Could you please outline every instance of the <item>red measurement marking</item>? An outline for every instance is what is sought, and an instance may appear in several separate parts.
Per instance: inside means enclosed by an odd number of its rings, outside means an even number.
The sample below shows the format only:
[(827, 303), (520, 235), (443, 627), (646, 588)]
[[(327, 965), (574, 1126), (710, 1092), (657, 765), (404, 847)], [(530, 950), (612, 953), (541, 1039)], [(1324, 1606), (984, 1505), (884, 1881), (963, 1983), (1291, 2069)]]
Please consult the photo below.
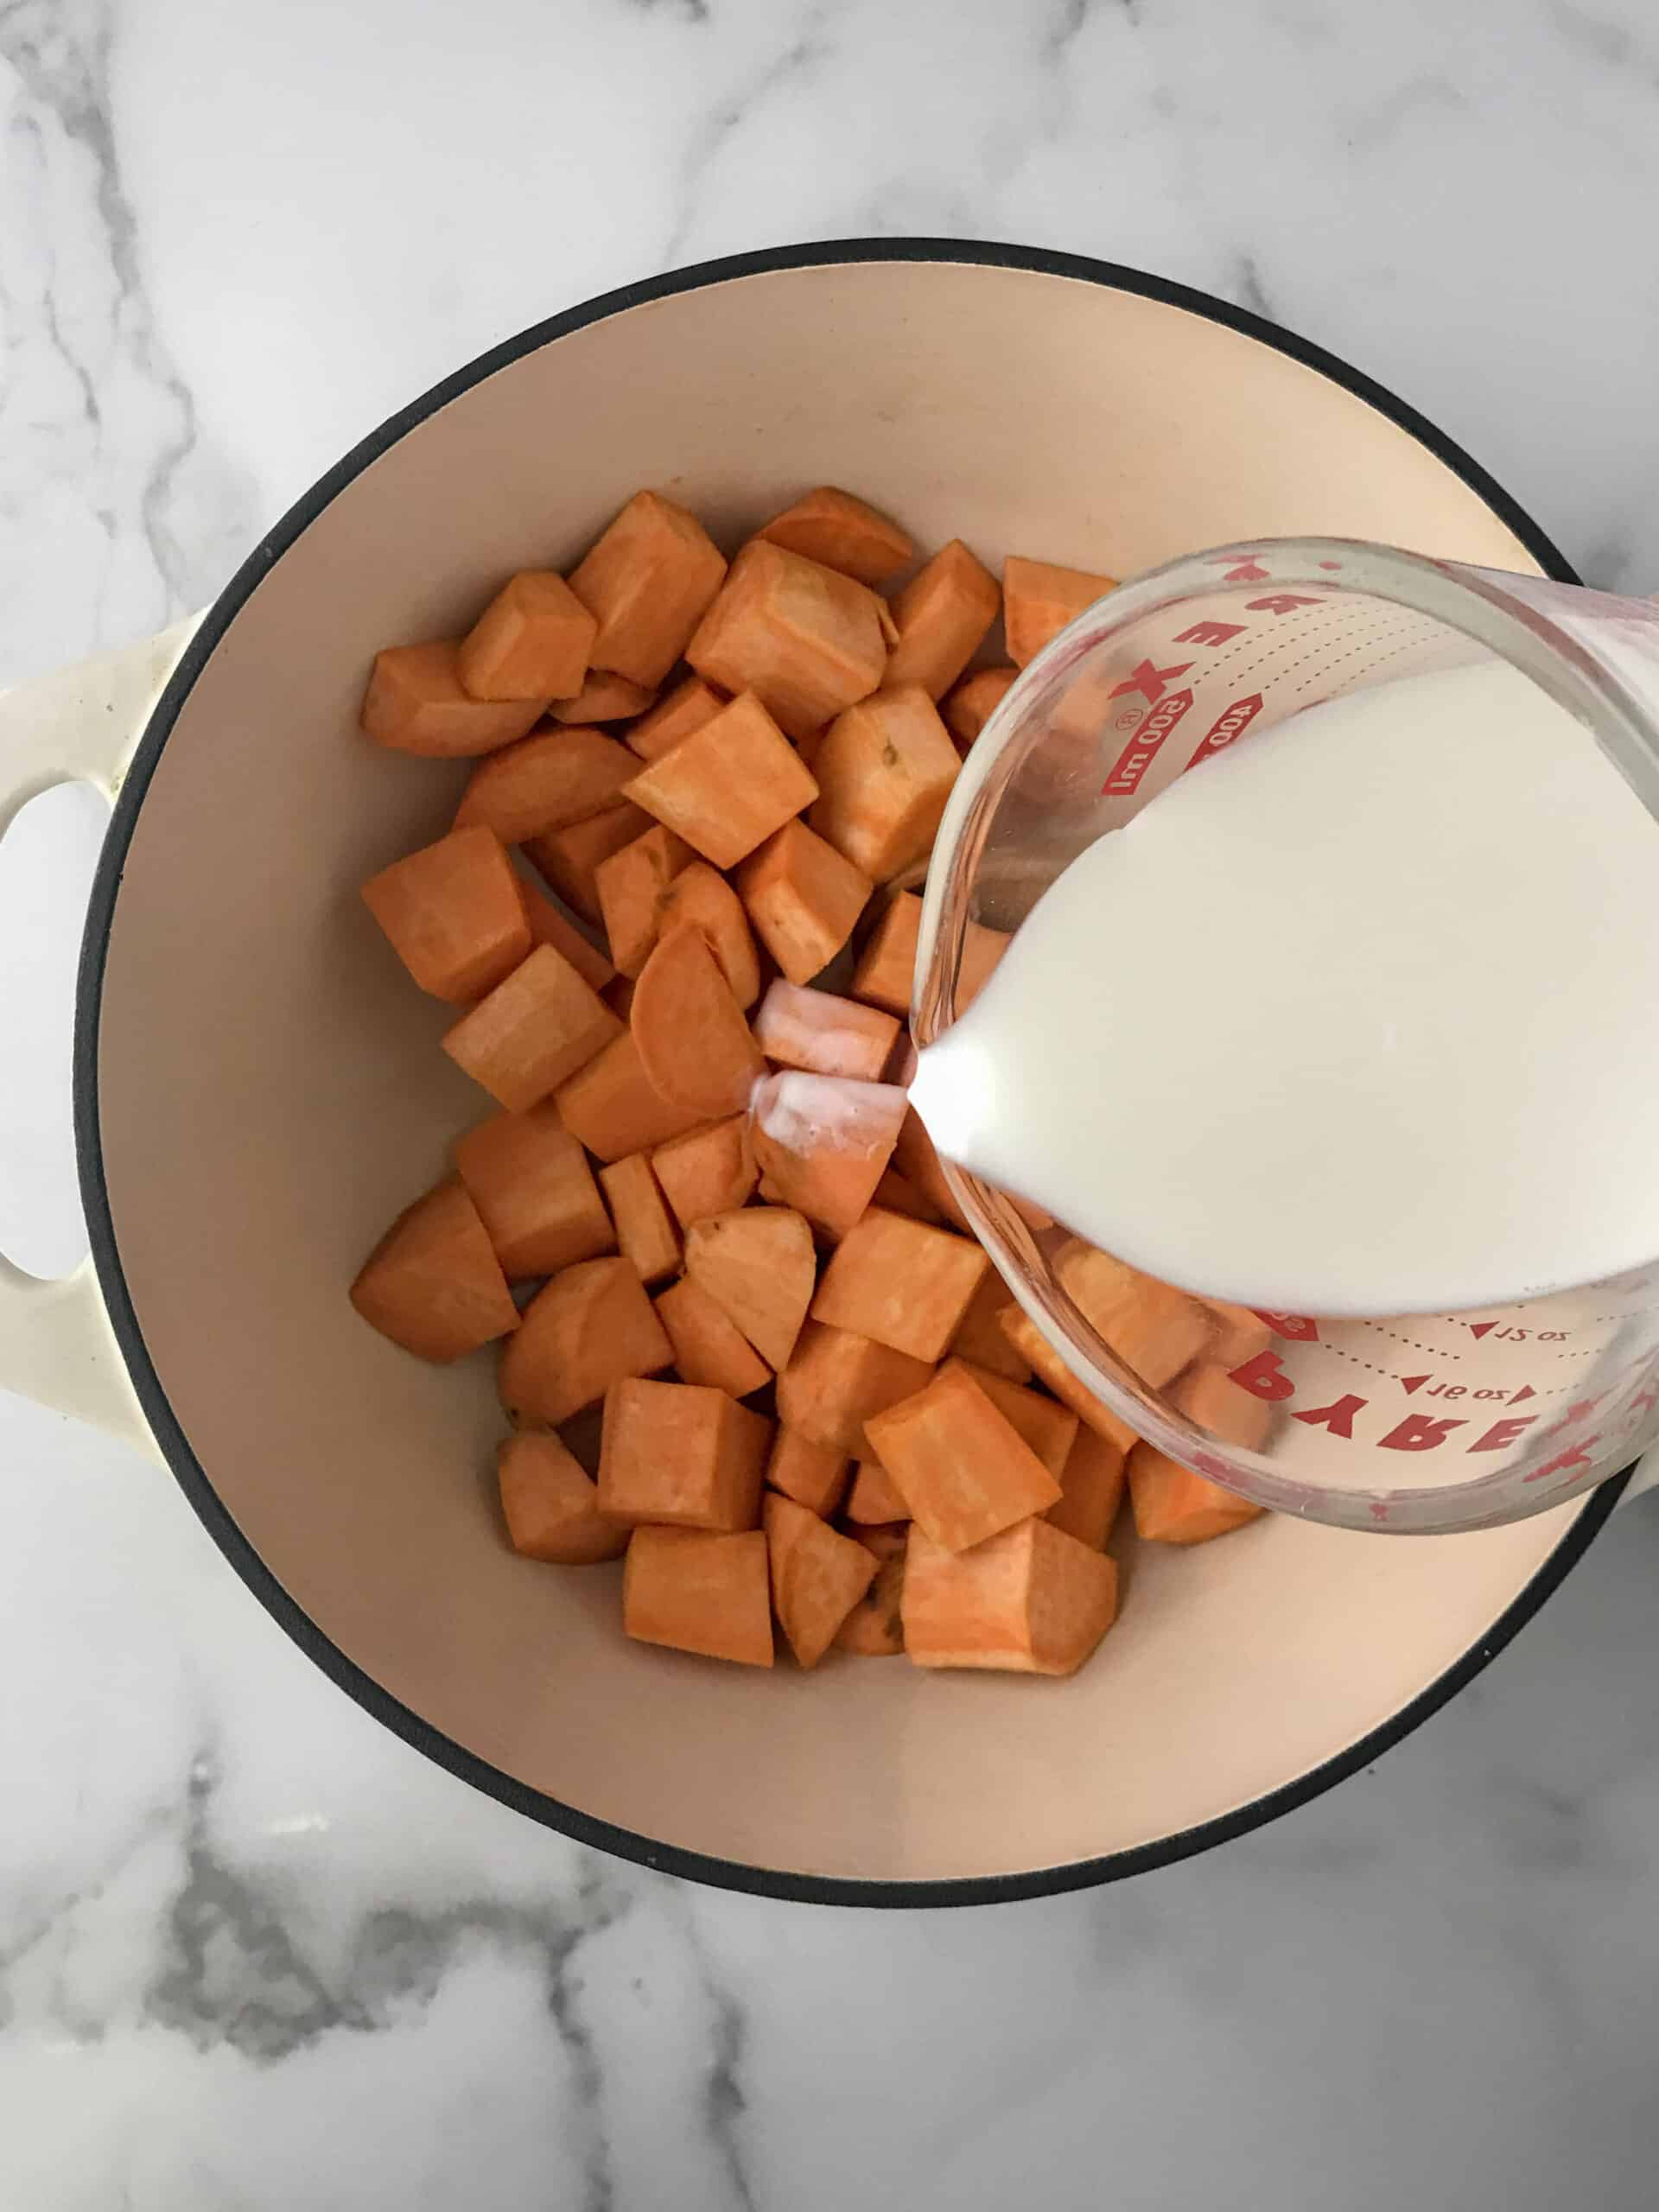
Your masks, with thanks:
[(1338, 561), (1329, 560), (1321, 560), (1318, 564), (1322, 570), (1332, 571), (1338, 571), (1343, 568), (1343, 563)]
[(1300, 1410), (1292, 1417), (1310, 1426), (1323, 1426), (1332, 1434), (1351, 1440), (1353, 1437), (1353, 1421), (1356, 1414), (1365, 1408), (1369, 1402), (1360, 1395), (1349, 1394), (1325, 1406)]
[(1436, 1448), (1445, 1442), (1452, 1428), (1466, 1424), (1460, 1419), (1413, 1414), (1408, 1416), (1378, 1441), (1382, 1448), (1406, 1451), (1421, 1451)]
[(1250, 556), (1213, 556), (1210, 564), (1221, 566), (1225, 571), (1224, 582), (1254, 582), (1268, 580), (1269, 571)]
[(1289, 1340), (1301, 1342), (1319, 1342), (1318, 1328), (1314, 1320), (1307, 1317), (1251, 1309), (1276, 1335)]
[(1243, 632), (1244, 626), (1210, 620), (1198, 622), (1177, 635), (1174, 643), (1204, 645), (1218, 645)]
[(1190, 690), (1171, 694), (1153, 707), (1123, 748), (1102, 788), (1102, 795), (1132, 795), (1166, 738), (1191, 708), (1194, 696)]
[(1471, 1334), (1478, 1339), (1483, 1337), (1497, 1325), (1493, 1321), (1485, 1321), (1479, 1323), (1466, 1323)]
[(1142, 660), (1126, 679), (1116, 685), (1108, 695), (1109, 700), (1138, 693), (1151, 704), (1155, 704), (1161, 699), (1168, 683), (1188, 671), (1192, 664), (1181, 664), (1166, 669), (1157, 667), (1148, 660)]
[(1504, 1417), (1466, 1447), (1471, 1452), (1506, 1448), (1541, 1416)]
[(1288, 1376), (1284, 1374), (1282, 1362), (1278, 1355), (1271, 1351), (1264, 1351), (1229, 1373), (1234, 1382), (1259, 1398), (1268, 1402), (1280, 1402), (1294, 1395), (1294, 1386)]
[(1428, 1375), (1420, 1375), (1408, 1377), (1399, 1377), (1402, 1386), (1409, 1395), (1414, 1392), (1431, 1379)]
[(1207, 733), (1188, 763), (1190, 768), (1226, 748), (1247, 730), (1263, 704), (1262, 695), (1258, 693), (1236, 701), (1226, 709)]
[(1523, 1385), (1513, 1394), (1510, 1403), (1520, 1402), (1536, 1394), (1531, 1385)]
[(1592, 1455), (1592, 1448), (1599, 1440), (1599, 1434), (1593, 1434), (1579, 1446), (1569, 1448), (1525, 1477), (1524, 1480), (1529, 1484), (1565, 1469), (1577, 1468), (1590, 1464)]
[(1284, 614), (1300, 607), (1316, 605), (1321, 603), (1317, 596), (1300, 595), (1287, 593), (1281, 593), (1265, 596), (1245, 604), (1248, 611), (1263, 611), (1279, 614)]

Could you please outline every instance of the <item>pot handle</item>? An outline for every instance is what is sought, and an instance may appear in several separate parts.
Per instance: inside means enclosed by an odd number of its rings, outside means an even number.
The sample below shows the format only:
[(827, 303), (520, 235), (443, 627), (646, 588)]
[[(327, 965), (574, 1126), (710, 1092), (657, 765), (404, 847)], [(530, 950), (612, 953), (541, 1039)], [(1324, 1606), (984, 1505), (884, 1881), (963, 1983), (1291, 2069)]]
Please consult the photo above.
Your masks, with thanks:
[[(83, 663), (0, 694), (0, 838), (27, 801), (62, 782), (87, 781), (113, 798), (153, 704), (201, 618), (195, 614), (137, 645)], [(54, 1410), (103, 1428), (154, 1459), (159, 1452), (137, 1401), (111, 1329), (90, 1259), (59, 1281), (41, 1281), (0, 1255), (0, 1385)]]

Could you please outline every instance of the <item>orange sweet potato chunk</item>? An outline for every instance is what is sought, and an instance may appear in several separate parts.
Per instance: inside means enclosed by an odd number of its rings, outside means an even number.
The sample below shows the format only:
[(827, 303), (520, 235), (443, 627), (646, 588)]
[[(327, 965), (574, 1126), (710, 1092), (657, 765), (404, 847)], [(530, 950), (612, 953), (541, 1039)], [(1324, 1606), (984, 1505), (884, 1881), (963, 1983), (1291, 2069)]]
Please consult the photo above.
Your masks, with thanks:
[(960, 1554), (938, 1544), (919, 1525), (912, 1530), (906, 1548), (902, 1603), (905, 1648), (913, 1662), (920, 1666), (990, 1669), (1053, 1675), (1073, 1674), (1097, 1646), (1116, 1617), (1117, 1573), (1114, 1561), (1046, 1521), (1032, 1518)]
[(598, 925), (601, 920), (596, 881), (597, 868), (604, 860), (645, 832), (652, 824), (645, 812), (625, 800), (586, 819), (524, 840), (524, 851), (560, 897), (588, 923)]
[(620, 1031), (620, 1021), (565, 958), (550, 945), (542, 945), (448, 1031), (442, 1040), (444, 1051), (505, 1107), (520, 1112), (534, 1105), (596, 1056)]
[(731, 1535), (694, 1529), (647, 1526), (634, 1531), (624, 1565), (623, 1612), (625, 1632), (635, 1639), (719, 1659), (767, 1667), (773, 1663), (767, 1542), (760, 1529)]
[(941, 704), (941, 716), (961, 749), (965, 752), (977, 739), (987, 721), (1015, 681), (1019, 671), (1011, 666), (978, 670), (963, 678), (949, 693)]
[(522, 739), (543, 714), (546, 701), (480, 702), (471, 697), (461, 684), (458, 669), (458, 646), (455, 641), (435, 641), (386, 649), (376, 655), (360, 713), (361, 728), (371, 739), (389, 748), (423, 756), (461, 758), (481, 755)]
[(747, 1012), (760, 995), (760, 960), (743, 905), (730, 884), (709, 863), (696, 859), (675, 876), (664, 894), (659, 908), (658, 937), (667, 937), (678, 926), (696, 927), (707, 938), (740, 1008)]
[(595, 870), (594, 885), (611, 956), (618, 969), (626, 976), (637, 979), (658, 939), (664, 895), (675, 876), (692, 861), (691, 850), (677, 835), (658, 823), (602, 861)]
[(731, 868), (814, 799), (819, 787), (758, 696), (747, 691), (634, 776), (626, 787), (627, 798), (673, 830), (719, 868)]
[(543, 890), (521, 876), (519, 883), (533, 944), (550, 944), (563, 955), (594, 991), (602, 991), (615, 979), (615, 968)]
[(500, 1357), (499, 1392), (508, 1413), (555, 1426), (602, 1398), (613, 1382), (623, 1377), (648, 1376), (671, 1364), (671, 1349), (636, 1270), (626, 1258), (610, 1257), (584, 1262), (554, 1276), (525, 1309), (517, 1332)]
[(867, 1548), (834, 1530), (817, 1516), (785, 1496), (773, 1493), (766, 1497), (764, 1513), (773, 1607), (798, 1663), (805, 1670), (817, 1665), (847, 1618), (874, 1579), (878, 1561)]
[(531, 950), (531, 932), (518, 880), (498, 836), (486, 827), (460, 829), (385, 868), (362, 886), (361, 897), (416, 982), (425, 991), (452, 1004), (471, 1004), (512, 973)]
[(1080, 1426), (1061, 1474), (1062, 1497), (1046, 1515), (1050, 1523), (1098, 1551), (1107, 1543), (1124, 1494), (1126, 1455), (1121, 1445), (1099, 1435), (1086, 1426)]
[(680, 741), (714, 718), (728, 702), (727, 696), (695, 675), (686, 678), (661, 697), (626, 734), (626, 745), (640, 759), (648, 762), (657, 760)]
[(790, 1209), (769, 1206), (743, 1209), (707, 1217), (687, 1230), (684, 1272), (717, 1302), (772, 1370), (780, 1371), (788, 1363), (811, 1302), (816, 1275), (816, 1256), (810, 1230), (804, 1217)]
[(999, 1322), (1012, 1344), (1058, 1398), (1076, 1411), (1084, 1424), (1125, 1452), (1138, 1440), (1136, 1433), (1123, 1417), (1088, 1389), (1020, 1308), (1011, 1302), (1002, 1307)]
[(899, 1034), (899, 1022), (892, 1015), (855, 1001), (779, 978), (771, 984), (753, 1022), (755, 1038), (766, 1058), (779, 1067), (871, 1082), (879, 1082)]
[(878, 1462), (868, 1459), (859, 1461), (844, 1510), (848, 1521), (861, 1524), (890, 1525), (908, 1521), (911, 1517), (908, 1506), (893, 1479)]
[(683, 1231), (707, 1217), (742, 1208), (754, 1192), (758, 1172), (750, 1141), (748, 1116), (746, 1113), (729, 1116), (658, 1147), (652, 1155), (652, 1170)]
[(497, 1460), (499, 1496), (508, 1534), (514, 1548), (529, 1558), (563, 1565), (594, 1564), (621, 1557), (627, 1548), (628, 1531), (600, 1512), (595, 1484), (558, 1437), (547, 1432), (516, 1432), (499, 1445)]
[(727, 575), (725, 559), (695, 516), (683, 507), (647, 489), (630, 499), (569, 577), (569, 589), (599, 621), (589, 658), (596, 669), (615, 671), (639, 684), (655, 688), (680, 658)]
[(1037, 1391), (1013, 1382), (993, 1371), (957, 1357), (946, 1361), (940, 1372), (948, 1374), (959, 1369), (969, 1376), (1004, 1415), (1051, 1474), (1061, 1479), (1079, 1430), (1080, 1418), (1075, 1412)]
[(949, 1353), (1021, 1385), (1031, 1382), (1033, 1369), (1002, 1329), (1001, 1315), (1009, 1301), (1008, 1289), (994, 1266), (988, 1269), (948, 1347)]
[(831, 1255), (811, 1306), (812, 1319), (868, 1337), (926, 1363), (941, 1359), (989, 1266), (988, 1256), (981, 1246), (942, 1228), (873, 1207), (846, 1231)]
[(1104, 575), (1011, 556), (1005, 560), (1003, 570), (1003, 613), (1009, 658), (1022, 668), (1066, 626), (1116, 586), (1116, 580)]
[(957, 680), (995, 620), (1000, 597), (995, 580), (960, 540), (952, 540), (931, 559), (894, 599), (892, 613), (899, 633), (884, 681), (889, 688), (917, 683), (937, 701)]
[(504, 1272), (512, 1278), (542, 1276), (615, 1249), (616, 1236), (582, 1148), (563, 1127), (552, 1102), (543, 1102), (524, 1113), (499, 1113), (464, 1135), (454, 1145), (455, 1168), (478, 1210)]
[(1264, 1444), (1274, 1421), (1273, 1407), (1233, 1381), (1224, 1366), (1207, 1362), (1196, 1367), (1175, 1385), (1171, 1394), (1173, 1405), (1195, 1426), (1217, 1440), (1245, 1450), (1256, 1451)]
[(754, 535), (871, 587), (887, 582), (915, 556), (912, 541), (892, 519), (851, 493), (826, 485), (807, 493), (766, 524)]
[(548, 709), (550, 718), (563, 724), (600, 724), (629, 721), (644, 715), (654, 702), (654, 692), (650, 687), (642, 686), (620, 675), (591, 670), (580, 692), (570, 699), (552, 701)]
[(402, 1213), (365, 1261), (351, 1288), (351, 1300), (361, 1317), (383, 1335), (419, 1357), (443, 1364), (518, 1329), (520, 1319), (499, 1262), (473, 1201), (458, 1179), (439, 1184)]
[(850, 1532), (854, 1540), (869, 1550), (877, 1562), (876, 1573), (865, 1594), (848, 1616), (834, 1639), (836, 1647), (861, 1656), (894, 1656), (903, 1653), (902, 1597), (909, 1524), (897, 1526), (861, 1527)]
[(801, 985), (823, 970), (848, 941), (874, 889), (872, 880), (802, 821), (791, 819), (769, 838), (737, 869), (736, 887), (757, 934), (788, 980)]
[(1125, 1366), (1149, 1389), (1159, 1389), (1206, 1350), (1215, 1330), (1212, 1317), (1198, 1301), (1176, 1288), (1145, 1274), (1095, 1247), (1074, 1239), (1060, 1254), (1055, 1266), (1059, 1281), (1093, 1328)]
[(1061, 1486), (976, 1382), (961, 1366), (940, 1373), (918, 1394), (866, 1421), (868, 1444), (895, 1483), (912, 1516), (938, 1541), (952, 1550), (966, 1549), (1030, 1515), (1045, 1513), (1061, 1497)]
[(459, 647), (456, 669), (462, 686), (473, 698), (487, 701), (544, 701), (573, 697), (582, 690), (596, 627), (594, 620), (555, 571), (525, 569), (508, 580)]
[(906, 1108), (905, 1094), (895, 1087), (790, 1071), (766, 1079), (753, 1094), (752, 1141), (763, 1191), (794, 1208), (830, 1236), (840, 1236), (862, 1216), (888, 1163)]
[(630, 1030), (614, 1038), (597, 1056), (556, 1090), (556, 1103), (564, 1126), (598, 1159), (608, 1164), (631, 1153), (652, 1150), (692, 1128), (704, 1117), (700, 1113), (670, 1104), (653, 1088), (645, 1071), (633, 1035)]
[(896, 1169), (890, 1168), (884, 1172), (874, 1195), (874, 1203), (886, 1211), (903, 1214), (916, 1220), (938, 1224), (944, 1218), (923, 1192)]
[(728, 1115), (747, 1107), (755, 1083), (766, 1071), (761, 1054), (706, 938), (694, 927), (679, 927), (655, 945), (639, 978), (630, 1014), (630, 1025), (648, 1081), (664, 1100), (706, 1119)]
[(653, 1174), (650, 1157), (642, 1151), (601, 1167), (599, 1178), (615, 1225), (616, 1243), (647, 1286), (664, 1280), (677, 1270), (680, 1258), (680, 1239)]
[(812, 1441), (849, 1456), (866, 1452), (865, 1426), (869, 1418), (918, 1391), (931, 1377), (928, 1365), (869, 1339), (808, 1320), (788, 1365), (779, 1376), (777, 1395), (779, 1417), (783, 1425)]
[(748, 1396), (771, 1382), (772, 1371), (717, 1302), (697, 1283), (685, 1277), (660, 1293), (654, 1305), (674, 1351), (674, 1367), (683, 1382), (716, 1389), (736, 1399)]
[(484, 823), (505, 843), (522, 843), (541, 834), (592, 818), (619, 804), (619, 794), (637, 768), (637, 760), (626, 747), (596, 728), (557, 727), (537, 732), (488, 756), (474, 770), (455, 817), (456, 827)]
[[(852, 996), (904, 1018), (908, 1014), (913, 987), (922, 906), (921, 898), (912, 891), (893, 893), (860, 957), (851, 986)], [(967, 925), (956, 993), (958, 1013), (970, 1005), (1001, 959), (1010, 940), (1008, 934), (971, 921)]]
[(1143, 1541), (1186, 1545), (1205, 1541), (1243, 1526), (1259, 1516), (1264, 1509), (1187, 1469), (1145, 1440), (1136, 1442), (1127, 1460), (1127, 1475), (1136, 1531)]
[(723, 587), (686, 648), (685, 658), (696, 672), (733, 695), (753, 690), (788, 737), (805, 738), (848, 705), (875, 690), (883, 680), (893, 622), (884, 602), (856, 581), (780, 546), (758, 538), (747, 543), (734, 563)]
[(906, 1114), (893, 1150), (894, 1164), (943, 1216), (965, 1234), (972, 1235), (971, 1224), (951, 1189), (938, 1155), (919, 1117), (912, 1109)]
[(814, 772), (820, 793), (810, 814), (810, 826), (869, 879), (886, 881), (928, 854), (961, 764), (957, 749), (925, 690), (912, 683), (883, 690), (839, 715), (826, 731), (816, 753)]
[(771, 1438), (771, 1422), (716, 1389), (623, 1376), (607, 1390), (597, 1497), (601, 1512), (623, 1525), (656, 1524), (734, 1533), (758, 1526), (764, 1468)]
[(827, 1520), (837, 1510), (846, 1491), (849, 1469), (848, 1455), (832, 1447), (818, 1444), (782, 1426), (776, 1431), (766, 1474), (767, 1485)]
[(1267, 1323), (1248, 1308), (1208, 1298), (1200, 1301), (1213, 1318), (1216, 1331), (1207, 1355), (1217, 1366), (1230, 1371), (1267, 1350), (1272, 1340), (1272, 1331)]

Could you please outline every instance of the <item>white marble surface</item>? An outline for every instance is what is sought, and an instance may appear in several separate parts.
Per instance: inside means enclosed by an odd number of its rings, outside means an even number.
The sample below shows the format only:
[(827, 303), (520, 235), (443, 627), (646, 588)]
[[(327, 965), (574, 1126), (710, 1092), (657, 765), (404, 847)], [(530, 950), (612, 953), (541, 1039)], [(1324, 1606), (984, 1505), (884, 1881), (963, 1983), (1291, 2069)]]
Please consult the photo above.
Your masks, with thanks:
[[(8, 2212), (627, 2212), (1091, 2206), (1638, 2212), (1659, 2194), (1652, 2051), (1659, 2013), (1659, 1506), (1627, 1515), (1510, 1655), (1373, 1775), (1222, 1854), (1111, 1891), (950, 1916), (835, 1914), (702, 1892), (585, 1854), (472, 1794), (378, 1730), (290, 1648), (211, 1548), (169, 1482), (83, 1431), (0, 1400), (0, 2204)], [(680, 261), (787, 238), (921, 231), (1028, 239), (1153, 266), (1257, 307), (1361, 363), (1464, 439), (1598, 583), (1659, 589), (1659, 308), (1651, 238), (1659, 173), (1659, 34), (1645, 0), (1482, 0), (1363, 8), (1314, 0), (480, 0), (464, 7), (364, 0), (6, 0), (0, 6), (0, 681), (138, 634), (209, 594), (264, 524), (377, 417), (490, 340), (588, 293)], [(0, 864), (0, 1243), (44, 1269), (73, 1252), (63, 1083), (70, 937), (97, 827), (82, 797), (62, 793), (26, 819)]]

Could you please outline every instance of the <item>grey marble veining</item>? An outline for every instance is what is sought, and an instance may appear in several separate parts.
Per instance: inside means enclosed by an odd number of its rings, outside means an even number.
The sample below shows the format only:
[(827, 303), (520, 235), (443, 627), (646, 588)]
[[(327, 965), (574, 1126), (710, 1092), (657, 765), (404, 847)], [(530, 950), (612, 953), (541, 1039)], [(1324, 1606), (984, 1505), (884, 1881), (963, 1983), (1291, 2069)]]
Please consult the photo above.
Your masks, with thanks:
[[(474, 1796), (376, 1727), (293, 1651), (219, 1559), (170, 1484), (101, 1440), (0, 1400), (0, 2206), (6, 2212), (832, 2212), (871, 2208), (1287, 2207), (1287, 2211), (1640, 2212), (1659, 2196), (1651, 2047), (1659, 2015), (1659, 1504), (1625, 1516), (1510, 1654), (1373, 1773), (1226, 1852), (1111, 1891), (974, 1914), (833, 1914), (701, 1891), (580, 1850)], [(274, 515), (378, 417), (483, 346), (564, 303), (658, 268), (779, 239), (922, 231), (1024, 239), (1157, 268), (1277, 318), (1366, 367), (1465, 442), (1600, 584), (1659, 590), (1659, 306), (1650, 214), (1659, 179), (1659, 29), (1643, 0), (1505, 0), (1362, 10), (1306, 0), (482, 0), (465, 10), (321, 0), (0, 0), (0, 682), (143, 632), (208, 595)], [(42, 1021), (49, 953), (36, 924), (0, 931), (0, 999)], [(24, 1231), (67, 1204), (62, 1163), (5, 1198)], [(48, 1108), (0, 1084), (0, 1162)]]

